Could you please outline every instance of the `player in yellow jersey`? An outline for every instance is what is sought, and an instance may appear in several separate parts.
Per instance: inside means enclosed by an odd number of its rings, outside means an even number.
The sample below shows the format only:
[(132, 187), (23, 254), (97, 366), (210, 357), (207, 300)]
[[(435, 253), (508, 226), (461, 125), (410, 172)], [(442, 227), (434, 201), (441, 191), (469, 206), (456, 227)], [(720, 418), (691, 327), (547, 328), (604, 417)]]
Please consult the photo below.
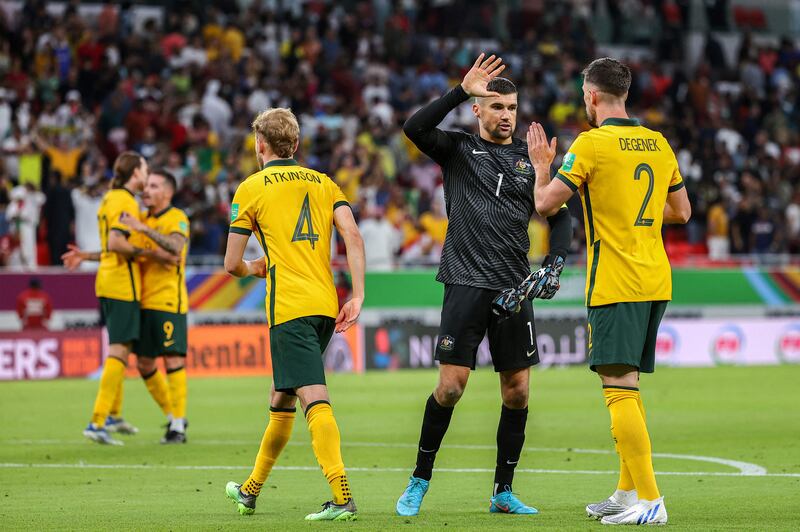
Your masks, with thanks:
[(84, 432), (85, 436), (95, 442), (109, 444), (122, 444), (109, 436), (105, 424), (116, 400), (121, 401), (121, 389), (128, 357), (132, 344), (139, 336), (139, 297), (141, 292), (140, 271), (136, 260), (144, 251), (127, 240), (131, 233), (119, 220), (124, 211), (133, 216), (139, 217), (139, 207), (134, 195), (142, 190), (148, 170), (147, 163), (141, 155), (135, 152), (123, 152), (116, 160), (113, 168), (114, 176), (111, 189), (105, 195), (98, 210), (98, 221), (102, 251), (86, 254), (73, 247), (63, 258), (68, 268), (77, 260), (77, 264), (82, 260), (99, 260), (100, 264), (97, 272), (95, 288), (109, 335), (109, 351), (102, 373), (91, 420)]
[[(120, 220), (132, 230), (145, 237), (142, 246), (148, 250), (160, 249), (171, 255), (179, 257), (177, 264), (149, 260), (142, 263), (141, 324), (140, 336), (135, 348), (137, 356), (137, 367), (148, 389), (168, 419), (167, 431), (160, 443), (186, 443), (186, 401), (187, 395), (185, 361), (187, 346), (187, 326), (188, 296), (185, 277), (185, 266), (189, 235), (189, 220), (185, 213), (171, 204), (177, 185), (174, 176), (163, 170), (153, 170), (148, 177), (142, 197), (147, 211), (143, 221), (126, 214)], [(156, 358), (163, 355), (167, 373), (166, 377), (157, 370)]]
[(635, 525), (666, 524), (667, 516), (663, 498), (658, 489), (651, 459), (651, 445), (645, 422), (645, 413), (639, 392), (639, 374), (654, 372), (656, 338), (659, 325), (672, 294), (670, 265), (663, 245), (661, 230), (664, 223), (686, 223), (691, 215), (691, 208), (674, 153), (663, 135), (647, 128), (628, 116), (625, 105), (632, 74), (626, 65), (609, 58), (594, 60), (584, 71), (583, 94), (591, 130), (580, 134), (571, 146), (555, 179), (551, 180), (550, 169), (556, 150), (556, 138), (548, 142), (541, 124), (532, 123), (528, 133), (529, 154), (536, 173), (534, 192), (537, 211), (543, 216), (551, 215), (578, 190), (584, 206), (587, 239), (587, 273), (586, 302), (588, 313), (590, 366), (601, 378), (605, 400), (611, 416), (611, 430), (620, 458), (620, 474), (617, 490), (607, 500), (586, 506), (587, 514), (611, 525)]
[(113, 439), (109, 434), (112, 430), (120, 433), (135, 434), (137, 429), (119, 417), (124, 393), (123, 383), (128, 357), (134, 342), (139, 339), (141, 280), (139, 264), (142, 260), (173, 261), (173, 257), (164, 252), (144, 249), (130, 241), (136, 238), (121, 220), (124, 214), (138, 218), (141, 211), (134, 195), (142, 190), (148, 171), (147, 161), (135, 151), (121, 153), (115, 162), (112, 189), (106, 193), (98, 210), (98, 219), (102, 251), (88, 252), (73, 246), (62, 256), (65, 266), (71, 270), (77, 268), (83, 260), (100, 261), (96, 279), (96, 294), (99, 299), (109, 338), (109, 355), (104, 364), (91, 422), (83, 432), (86, 437), (98, 443), (122, 445), (120, 441)]
[[(333, 500), (325, 503), (320, 512), (307, 515), (305, 520), (354, 520), (356, 513), (340, 451), (340, 433), (332, 412), (326, 385), (322, 355), (334, 331), (343, 332), (357, 321), (364, 297), (364, 274), (365, 264), (363, 242), (349, 205), (342, 191), (327, 175), (301, 166), (292, 158), (299, 144), (299, 125), (291, 110), (278, 108), (264, 111), (253, 122), (257, 157), (262, 170), (250, 176), (239, 185), (232, 204), (230, 230), (225, 258), (225, 269), (236, 278), (251, 275), (266, 277), (267, 290), (266, 309), (270, 331), (273, 380), (270, 402), (270, 420), (263, 437), (253, 470), (245, 483), (228, 482), (226, 495), (236, 503), (241, 514), (252, 514), (261, 488), (291, 434), (295, 416), (295, 402), (299, 398), (311, 436), (312, 448), (333, 493)], [(334, 224), (344, 240), (352, 279), (353, 297), (339, 310), (330, 264), (331, 237)], [(244, 261), (242, 257), (251, 232), (256, 234), (266, 256), (256, 261)]]

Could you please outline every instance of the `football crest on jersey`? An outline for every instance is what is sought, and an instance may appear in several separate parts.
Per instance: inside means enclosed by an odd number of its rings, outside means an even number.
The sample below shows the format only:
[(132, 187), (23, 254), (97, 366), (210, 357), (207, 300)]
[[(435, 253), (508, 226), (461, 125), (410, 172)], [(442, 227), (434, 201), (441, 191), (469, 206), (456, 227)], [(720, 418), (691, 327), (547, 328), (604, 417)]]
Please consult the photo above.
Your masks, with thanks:
[(440, 351), (452, 351), (455, 341), (453, 337), (449, 335), (443, 335), (439, 340), (438, 347)]
[(518, 174), (524, 175), (528, 175), (528, 176), (532, 174), (532, 166), (525, 158), (520, 158), (515, 162), (514, 167), (514, 171)]

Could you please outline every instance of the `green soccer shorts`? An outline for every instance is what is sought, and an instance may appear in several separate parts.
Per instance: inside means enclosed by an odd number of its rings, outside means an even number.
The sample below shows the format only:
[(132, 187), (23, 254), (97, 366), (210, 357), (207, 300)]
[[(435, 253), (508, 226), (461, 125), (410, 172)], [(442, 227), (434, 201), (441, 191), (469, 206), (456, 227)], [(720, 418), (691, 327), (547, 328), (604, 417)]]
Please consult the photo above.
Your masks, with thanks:
[(147, 309), (141, 309), (141, 333), (135, 349), (136, 354), (143, 357), (154, 358), (162, 355), (185, 356), (187, 349), (187, 315), (178, 313)]
[(306, 385), (326, 384), (324, 371), (323, 354), (334, 332), (335, 322), (333, 318), (321, 316), (311, 316), (298, 318), (270, 327), (270, 343), (274, 385), (275, 390), (292, 394), (296, 389)]
[(598, 365), (622, 364), (636, 367), (641, 373), (653, 373), (655, 368), (655, 348), (659, 326), (667, 307), (668, 301), (651, 301), (649, 302), (627, 302), (600, 306), (588, 307), (589, 347), (589, 358), (590, 368), (595, 372)]
[(127, 344), (132, 343), (138, 340), (140, 335), (140, 305), (139, 301), (126, 301), (102, 297), (99, 297), (101, 311), (109, 336), (109, 344)]

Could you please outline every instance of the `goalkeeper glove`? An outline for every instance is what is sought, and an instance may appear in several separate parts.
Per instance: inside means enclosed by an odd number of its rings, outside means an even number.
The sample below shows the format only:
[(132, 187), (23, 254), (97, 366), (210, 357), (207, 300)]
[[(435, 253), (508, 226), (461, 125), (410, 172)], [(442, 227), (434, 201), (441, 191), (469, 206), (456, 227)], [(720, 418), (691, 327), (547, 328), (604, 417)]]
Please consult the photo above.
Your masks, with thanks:
[(548, 255), (543, 262), (542, 268), (531, 275), (536, 278), (532, 286), (527, 293), (528, 299), (540, 298), (543, 299), (552, 299), (560, 287), (560, 275), (563, 270), (565, 263), (565, 259), (558, 255)]
[(558, 255), (547, 255), (540, 269), (532, 273), (516, 288), (504, 290), (492, 303), (492, 311), (496, 315), (506, 318), (520, 311), (522, 301), (527, 298), (531, 300), (537, 297), (544, 299), (552, 299), (560, 287), (560, 275), (564, 267), (565, 259)]
[(492, 310), (495, 315), (500, 316), (502, 320), (509, 317), (513, 314), (519, 312), (521, 308), (520, 304), (525, 298), (525, 294), (517, 288), (511, 288), (505, 290), (492, 301)]

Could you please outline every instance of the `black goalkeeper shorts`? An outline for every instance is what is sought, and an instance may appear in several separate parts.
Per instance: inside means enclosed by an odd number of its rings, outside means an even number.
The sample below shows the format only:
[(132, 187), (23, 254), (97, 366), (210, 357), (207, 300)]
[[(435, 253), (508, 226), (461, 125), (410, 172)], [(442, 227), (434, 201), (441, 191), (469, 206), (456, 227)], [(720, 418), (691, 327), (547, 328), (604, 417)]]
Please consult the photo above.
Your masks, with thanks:
[(498, 372), (529, 367), (537, 364), (539, 361), (532, 303), (527, 299), (523, 302), (521, 311), (506, 319), (501, 319), (492, 312), (491, 303), (501, 293), (497, 291), (460, 285), (445, 285), (444, 297), (439, 334), (436, 349), (435, 358), (441, 363), (464, 366), (475, 370), (478, 347), (487, 333), (494, 370)]

